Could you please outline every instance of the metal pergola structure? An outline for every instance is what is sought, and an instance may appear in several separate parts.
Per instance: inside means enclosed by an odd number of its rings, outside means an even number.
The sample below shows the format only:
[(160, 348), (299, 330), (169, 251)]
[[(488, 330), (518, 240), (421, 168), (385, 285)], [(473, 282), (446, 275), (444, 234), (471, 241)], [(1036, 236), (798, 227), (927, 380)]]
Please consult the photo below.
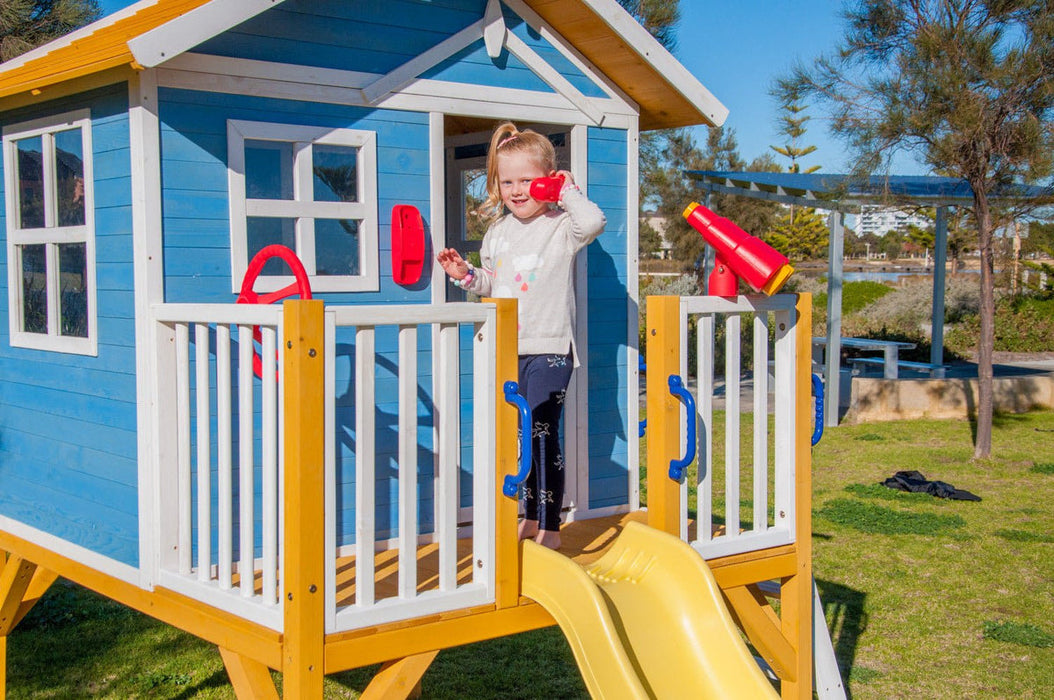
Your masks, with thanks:
[[(844, 229), (844, 214), (857, 211), (864, 204), (882, 204), (893, 207), (931, 207), (936, 209), (931, 349), (930, 363), (935, 366), (942, 365), (943, 351), (948, 219), (947, 208), (953, 206), (973, 205), (973, 193), (968, 183), (961, 178), (926, 176), (874, 176), (864, 180), (846, 175), (755, 172), (686, 171), (703, 192), (708, 204), (711, 193), (720, 193), (823, 209), (831, 211), (830, 220), (826, 355), (824, 371), (825, 391), (825, 422), (827, 426), (837, 425), (840, 396), (839, 363), (841, 348)], [(1050, 196), (1049, 188), (1018, 186), (1010, 197), (1017, 199)]]

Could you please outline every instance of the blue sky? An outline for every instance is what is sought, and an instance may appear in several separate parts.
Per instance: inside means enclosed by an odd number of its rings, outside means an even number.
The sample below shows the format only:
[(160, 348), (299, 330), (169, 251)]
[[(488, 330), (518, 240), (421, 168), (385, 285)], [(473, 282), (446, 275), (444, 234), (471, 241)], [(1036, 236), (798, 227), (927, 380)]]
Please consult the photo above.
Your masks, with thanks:
[[(771, 150), (770, 145), (781, 145), (786, 141), (778, 132), (779, 107), (768, 93), (773, 81), (799, 61), (807, 63), (823, 53), (830, 52), (843, 36), (842, 3), (837, 0), (680, 0), (682, 18), (675, 55), (731, 112), (725, 126), (735, 130), (740, 154), (748, 161)], [(801, 144), (817, 146), (817, 151), (803, 160), (803, 166), (820, 165), (823, 172), (846, 172), (848, 156), (843, 145), (828, 134), (823, 114), (814, 109), (807, 112), (812, 118)], [(897, 160), (897, 174), (924, 174), (923, 168), (905, 157)], [(131, 4), (133, 0), (99, 0), (104, 12), (109, 13)], [(697, 141), (705, 141), (705, 130), (699, 129)]]

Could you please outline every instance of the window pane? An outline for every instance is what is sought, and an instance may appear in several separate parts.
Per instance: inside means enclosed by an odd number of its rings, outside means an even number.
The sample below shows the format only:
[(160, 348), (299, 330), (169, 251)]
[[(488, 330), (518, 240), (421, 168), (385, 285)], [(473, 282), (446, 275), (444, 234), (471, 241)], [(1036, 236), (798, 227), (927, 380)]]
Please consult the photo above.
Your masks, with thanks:
[(42, 136), (17, 140), (18, 165), (19, 227), (23, 229), (34, 228), (41, 228), (45, 226), (44, 204), (44, 187), (42, 145)]
[(486, 168), (478, 168), (461, 171), (462, 181), (461, 186), (463, 195), (465, 220), (464, 224), (465, 240), (473, 241), (482, 240), (489, 225), (481, 214), (481, 208), (488, 196), (486, 188)]
[[(255, 217), (247, 217), (248, 255), (250, 260), (265, 246), (273, 244), (280, 244), (296, 251), (295, 228), (295, 220), (287, 218)], [(287, 276), (293, 273), (281, 259), (273, 258), (266, 263), (261, 273), (262, 276)]]
[(59, 245), (60, 324), (60, 335), (88, 338), (86, 245), (81, 243)]
[(360, 275), (359, 252), (359, 221), (353, 220), (315, 219), (316, 275)]
[(293, 144), (288, 142), (278, 142), (251, 140), (245, 140), (245, 169), (246, 197), (250, 199), (270, 199), (293, 200)]
[(313, 149), (314, 201), (358, 202), (357, 162), (358, 148), (331, 146), (315, 144)]
[(21, 246), (23, 299), (23, 319), (22, 330), (26, 332), (46, 334), (48, 330), (47, 321), (47, 273), (45, 244)]
[(60, 226), (76, 226), (85, 224), (84, 172), (82, 138), (80, 128), (58, 132), (54, 135), (56, 154), (57, 207)]

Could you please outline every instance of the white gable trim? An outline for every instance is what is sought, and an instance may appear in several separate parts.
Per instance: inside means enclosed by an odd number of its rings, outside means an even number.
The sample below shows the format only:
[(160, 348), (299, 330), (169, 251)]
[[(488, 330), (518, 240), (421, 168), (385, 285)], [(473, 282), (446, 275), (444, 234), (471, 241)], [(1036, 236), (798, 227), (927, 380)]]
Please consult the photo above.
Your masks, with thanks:
[(650, 65), (659, 73), (667, 77), (670, 84), (713, 122), (717, 126), (722, 125), (728, 115), (728, 109), (715, 98), (709, 91), (615, 0), (578, 0), (594, 11), (598, 17), (616, 33), (624, 38), (643, 61)]
[(415, 80), (423, 72), (433, 67), (484, 36), (484, 20), (476, 22), (401, 65), (363, 89), (363, 94), (368, 104), (375, 104), (383, 97), (399, 90)]
[[(545, 93), (509, 88), (489, 88), (482, 90), (476, 85), (424, 79), (414, 80), (399, 92), (388, 95), (374, 105), (365, 100), (361, 89), (381, 78), (378, 74), (296, 66), (248, 59), (237, 59), (189, 53), (174, 59), (158, 69), (158, 83), (164, 87), (353, 106), (372, 106), (395, 109), (500, 118), (507, 118), (513, 108), (518, 118), (557, 123), (578, 123), (582, 120), (580, 108), (558, 93)], [(620, 100), (590, 98), (592, 104), (603, 113), (605, 126), (624, 129), (636, 123), (637, 113), (634, 107)]]
[(279, 4), (285, 0), (212, 0), (212, 1), (128, 41), (128, 47), (139, 64), (145, 67), (154, 67), (227, 30)]
[(500, 0), (488, 0), (483, 20), (483, 36), (488, 55), (492, 59), (498, 58), (504, 45), (507, 30), (504, 21)]
[(506, 48), (515, 56), (522, 61), (551, 87), (582, 111), (596, 125), (600, 125), (603, 121), (604, 115), (603, 111), (594, 105), (591, 100), (584, 95), (556, 70), (515, 34), (508, 33), (506, 37)]

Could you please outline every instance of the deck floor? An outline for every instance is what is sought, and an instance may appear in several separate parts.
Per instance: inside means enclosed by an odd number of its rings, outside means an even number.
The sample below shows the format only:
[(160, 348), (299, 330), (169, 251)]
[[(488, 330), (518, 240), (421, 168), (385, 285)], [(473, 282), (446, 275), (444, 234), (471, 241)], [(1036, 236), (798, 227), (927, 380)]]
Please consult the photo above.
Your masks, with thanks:
[[(637, 511), (630, 513), (570, 522), (561, 527), (562, 546), (559, 552), (584, 566), (599, 559), (610, 547), (627, 522), (633, 521), (646, 522), (646, 511)], [(377, 552), (375, 562), (375, 598), (379, 600), (398, 596), (399, 554), (398, 548)], [(438, 588), (439, 581), (438, 566), (438, 544), (420, 545), (417, 550), (417, 589), (419, 593)], [(337, 606), (353, 605), (356, 585), (355, 576), (355, 556), (338, 557), (337, 564)], [(470, 580), (472, 569), (472, 538), (458, 539), (458, 552), (457, 577), (459, 584)]]

